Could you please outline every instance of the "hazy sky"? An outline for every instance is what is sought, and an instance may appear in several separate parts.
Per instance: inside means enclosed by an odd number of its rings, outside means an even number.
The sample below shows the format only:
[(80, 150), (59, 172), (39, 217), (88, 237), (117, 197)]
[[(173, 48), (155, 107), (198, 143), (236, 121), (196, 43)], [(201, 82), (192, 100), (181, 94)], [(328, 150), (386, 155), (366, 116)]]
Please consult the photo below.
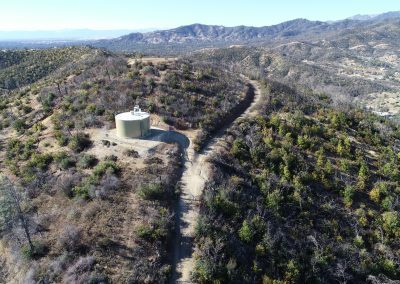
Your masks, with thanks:
[(0, 30), (48, 30), (69, 28), (114, 29), (170, 28), (194, 23), (215, 24), (228, 26), (243, 25), (261, 26), (275, 24), (296, 18), (306, 18), (312, 20), (333, 20), (342, 19), (357, 14), (373, 14), (400, 10), (400, 0), (201, 0), (195, 1), (185, 0), (59, 0), (0, 0)]

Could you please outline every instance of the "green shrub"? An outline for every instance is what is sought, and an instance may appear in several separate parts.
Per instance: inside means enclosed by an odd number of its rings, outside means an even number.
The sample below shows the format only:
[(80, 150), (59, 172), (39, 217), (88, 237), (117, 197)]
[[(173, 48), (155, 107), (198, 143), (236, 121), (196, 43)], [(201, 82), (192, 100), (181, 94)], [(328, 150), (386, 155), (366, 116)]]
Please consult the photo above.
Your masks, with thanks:
[(42, 123), (38, 122), (39, 123), (35, 123), (32, 128), (33, 131), (36, 132), (41, 132), (41, 131), (46, 129), (46, 128)]
[(392, 210), (393, 208), (394, 201), (394, 197), (390, 196), (386, 196), (382, 201), (381, 203), (382, 207), (386, 210)]
[(100, 108), (98, 107), (97, 106), (95, 114), (99, 116), (103, 115), (105, 113), (105, 109), (104, 108)]
[(144, 239), (149, 240), (155, 239), (153, 237), (154, 230), (151, 226), (147, 225), (139, 225), (137, 228), (136, 233), (137, 231), (137, 236)]
[(362, 190), (366, 188), (368, 179), (369, 179), (369, 169), (367, 165), (363, 160), (360, 165), (360, 167), (358, 175), (358, 180), (357, 184), (358, 188)]
[(266, 197), (266, 204), (268, 207), (276, 212), (278, 212), (280, 205), (281, 202), (283, 198), (282, 193), (277, 189), (276, 189), (271, 192), (268, 193)]
[(240, 160), (245, 158), (248, 149), (247, 146), (243, 140), (244, 139), (237, 138), (233, 143), (231, 150), (231, 154), (238, 158)]
[(139, 225), (136, 230), (137, 236), (148, 241), (153, 241), (165, 239), (167, 237), (168, 231), (161, 225), (163, 224), (153, 224), (151, 225)]
[(81, 85), (81, 88), (85, 90), (89, 90), (92, 86), (92, 83), (87, 81), (85, 83), (84, 81)]
[(53, 159), (53, 157), (49, 154), (33, 154), (28, 164), (28, 166), (33, 167), (35, 167), (41, 170), (46, 170), (48, 166), (51, 162)]
[(90, 195), (89, 193), (91, 189), (92, 185), (93, 186), (90, 182), (86, 181), (80, 185), (76, 186), (72, 189), (74, 196), (79, 197), (83, 199), (90, 199)]
[(96, 157), (93, 155), (88, 154), (84, 154), (79, 160), (78, 163), (78, 167), (85, 169), (90, 168), (96, 165), (97, 161), (98, 161)]
[(362, 236), (357, 235), (354, 239), (353, 241), (354, 245), (355, 245), (360, 248), (363, 247), (364, 243)]
[(160, 200), (165, 199), (165, 192), (162, 185), (158, 183), (154, 183), (152, 184), (148, 184), (141, 186), (139, 190), (138, 191), (138, 195), (144, 199), (149, 200)]
[(66, 146), (68, 144), (69, 140), (69, 139), (63, 132), (59, 130), (55, 130), (54, 135), (57, 141), (60, 146)]
[(24, 105), (23, 108), (23, 112), (26, 114), (30, 113), (30, 111), (31, 113), (33, 109), (31, 109), (33, 108), (27, 105)]
[(88, 106), (87, 104), (86, 110), (88, 113), (92, 113), (92, 114), (96, 113), (96, 105), (94, 104), (89, 104)]
[(231, 201), (223, 194), (218, 194), (212, 201), (211, 207), (215, 208), (217, 211), (222, 213), (227, 216), (231, 216), (235, 215), (238, 211), (239, 207), (238, 205)]
[(16, 131), (21, 132), (23, 132), (27, 127), (27, 126), (23, 120), (22, 119), (18, 119), (13, 123), (13, 127)]
[(384, 230), (390, 234), (396, 235), (400, 235), (400, 222), (399, 213), (394, 211), (387, 211), (389, 212), (385, 212), (381, 215), (382, 217), (382, 221)]
[(47, 254), (48, 250), (47, 246), (43, 243), (38, 241), (34, 241), (33, 244), (33, 250), (30, 249), (32, 248), (28, 245), (30, 244), (26, 244), (21, 247), (21, 253), (23, 257), (27, 260), (30, 260), (39, 258), (44, 256)]
[(397, 266), (396, 264), (393, 260), (387, 259), (385, 259), (381, 261), (380, 265), (382, 269), (386, 274), (387, 275), (393, 278), (397, 276), (399, 273), (398, 267), (397, 269), (396, 266)]
[(343, 192), (343, 194), (344, 204), (349, 207), (350, 206), (352, 205), (353, 201), (353, 196), (355, 192), (355, 188), (349, 185), (347, 186), (346, 186)]
[(102, 176), (108, 171), (109, 171), (113, 174), (118, 174), (120, 170), (120, 167), (113, 161), (101, 161), (93, 170), (93, 175), (97, 177), (101, 177)]
[(71, 138), (68, 144), (69, 148), (74, 151), (76, 152), (80, 152), (87, 148), (91, 145), (91, 141), (88, 136), (87, 134), (80, 132), (75, 134), (74, 134)]
[(251, 226), (247, 220), (244, 220), (242, 226), (239, 230), (239, 238), (243, 241), (248, 243), (252, 241), (254, 234), (253, 230), (252, 230)]
[(120, 170), (120, 169), (116, 164), (115, 162), (111, 161), (106, 161), (99, 163), (93, 170), (92, 175), (86, 178), (81, 184), (74, 187), (72, 191), (73, 191), (74, 195), (80, 197), (84, 199), (89, 199), (94, 191), (94, 186), (99, 184), (100, 181), (103, 175), (107, 172), (111, 174), (117, 174)]
[(66, 152), (62, 152), (55, 155), (54, 159), (62, 169), (66, 169), (71, 167), (74, 166), (75, 162), (75, 160), (71, 157), (68, 156)]
[(155, 75), (156, 73), (156, 71), (154, 67), (150, 66), (145, 66), (142, 70), (143, 74), (146, 75)]
[(59, 162), (60, 167), (63, 169), (67, 169), (74, 166), (75, 162), (72, 158), (68, 157), (67, 157), (63, 159)]
[(12, 139), (8, 142), (7, 147), (7, 151), (6, 153), (7, 159), (11, 160), (15, 160), (14, 159), (21, 154), (22, 150), (22, 146), (21, 141), (20, 141), (17, 139)]
[(294, 260), (290, 260), (287, 265), (285, 275), (285, 282), (283, 283), (298, 283), (300, 274), (299, 267), (295, 261)]

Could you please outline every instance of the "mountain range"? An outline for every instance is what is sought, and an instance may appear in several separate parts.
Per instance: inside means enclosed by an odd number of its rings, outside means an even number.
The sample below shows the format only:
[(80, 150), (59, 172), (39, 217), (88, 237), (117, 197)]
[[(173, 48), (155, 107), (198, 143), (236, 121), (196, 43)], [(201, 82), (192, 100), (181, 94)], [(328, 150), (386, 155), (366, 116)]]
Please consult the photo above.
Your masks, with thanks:
[(161, 54), (162, 53), (178, 53), (213, 47), (226, 47), (232, 45), (264, 45), (289, 42), (294, 40), (307, 41), (320, 40), (324, 38), (332, 38), (347, 31), (358, 29), (365, 30), (372, 26), (383, 25), (389, 22), (396, 26), (399, 26), (400, 12), (389, 12), (384, 14), (368, 17), (357, 16), (353, 19), (347, 19), (340, 21), (333, 22), (311, 21), (304, 19), (297, 19), (270, 26), (258, 27), (243, 26), (229, 27), (214, 25), (193, 24), (172, 29), (142, 33), (133, 33), (113, 39), (100, 40), (90, 42), (91, 45), (108, 49), (113, 51), (124, 52), (132, 52), (132, 51)]
[(384, 20), (394, 18), (398, 18), (400, 13), (400, 11), (391, 11), (393, 12), (382, 13), (384, 14), (366, 15), (356, 15), (347, 19), (351, 20), (357, 20), (361, 21), (372, 20)]
[[(14, 40), (0, 41), (0, 48), (6, 49), (19, 48), (44, 48), (77, 45), (88, 45), (99, 48), (104, 48), (116, 52), (139, 52), (149, 54), (179, 54), (206, 48), (221, 47), (228, 47), (232, 45), (260, 45), (265, 46), (297, 41), (305, 41), (310, 42), (330, 38), (334, 38), (341, 34), (351, 31), (361, 30), (366, 31), (389, 23), (395, 27), (400, 25), (400, 11), (374, 15), (359, 15), (346, 19), (334, 22), (312, 21), (305, 19), (297, 19), (270, 26), (257, 27), (245, 26), (226, 27), (219, 25), (206, 25), (198, 23), (179, 27), (173, 29), (142, 32), (135, 32), (120, 36), (128, 31), (116, 31), (67, 30), (53, 33), (53, 35), (37, 32), (36, 38), (41, 37), (42, 41), (20, 41)], [(21, 37), (28, 38), (27, 32), (21, 32)], [(0, 39), (5, 37), (0, 31)], [(19, 36), (14, 34), (14, 38)]]
[(110, 40), (114, 42), (129, 41), (137, 43), (148, 44), (182, 43), (191, 42), (202, 42), (206, 41), (213, 42), (217, 41), (238, 42), (269, 40), (279, 38), (291, 37), (300, 35), (311, 32), (329, 32), (341, 29), (362, 26), (369, 22), (383, 21), (395, 18), (400, 18), (400, 12), (389, 12), (384, 14), (373, 16), (356, 16), (352, 19), (348, 19), (331, 23), (319, 21), (311, 21), (304, 19), (297, 19), (281, 23), (276, 25), (259, 27), (243, 26), (228, 27), (216, 25), (204, 25), (196, 23), (191, 25), (183, 26), (174, 29), (157, 31), (145, 33), (133, 33)]

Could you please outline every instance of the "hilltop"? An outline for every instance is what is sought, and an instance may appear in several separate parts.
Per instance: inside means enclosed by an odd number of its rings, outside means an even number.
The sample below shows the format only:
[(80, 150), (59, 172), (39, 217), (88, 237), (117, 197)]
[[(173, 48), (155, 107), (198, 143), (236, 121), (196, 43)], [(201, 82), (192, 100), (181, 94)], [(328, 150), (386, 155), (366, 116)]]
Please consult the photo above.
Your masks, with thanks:
[[(90, 48), (58, 48), (49, 50), (10, 51), (4, 52), (0, 74), (12, 74), (15, 84), (5, 84), (0, 97), (1, 114), (0, 133), (0, 202), (5, 210), (0, 213), (0, 229), (1, 255), (0, 282), (75, 282), (79, 283), (130, 282), (166, 282), (171, 273), (170, 248), (174, 230), (174, 205), (179, 194), (179, 181), (181, 169), (181, 150), (173, 141), (162, 143), (157, 133), (145, 140), (118, 140), (113, 131), (115, 113), (132, 109), (135, 104), (152, 113), (152, 123), (161, 133), (172, 126), (187, 134), (198, 147), (223, 123), (246, 98), (248, 88), (243, 79), (216, 66), (183, 59), (150, 59), (124, 56)], [(22, 212), (16, 211), (12, 191), (17, 194)], [(24, 232), (20, 222), (13, 216), (22, 216), (30, 238)]]

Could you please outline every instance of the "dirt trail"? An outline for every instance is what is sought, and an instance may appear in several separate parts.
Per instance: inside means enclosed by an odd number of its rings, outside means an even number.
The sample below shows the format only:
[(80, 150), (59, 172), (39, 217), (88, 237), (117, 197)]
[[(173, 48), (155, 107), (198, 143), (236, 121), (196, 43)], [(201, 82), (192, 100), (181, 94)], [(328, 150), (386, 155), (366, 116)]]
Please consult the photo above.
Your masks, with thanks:
[[(190, 279), (195, 264), (194, 257), (194, 247), (193, 243), (195, 228), (199, 213), (199, 200), (206, 182), (209, 176), (209, 165), (207, 159), (219, 144), (224, 132), (232, 123), (219, 131), (208, 143), (206, 148), (200, 153), (195, 153), (192, 142), (187, 150), (184, 171), (181, 180), (182, 184), (181, 188), (182, 190), (176, 214), (178, 219), (177, 224), (179, 228), (180, 235), (175, 239), (174, 254), (174, 264), (173, 266), (174, 272), (171, 283), (192, 283)], [(255, 94), (253, 101), (249, 107), (239, 116), (235, 120), (235, 121), (241, 117), (248, 117), (256, 114), (257, 106), (262, 98), (260, 87), (258, 82), (247, 79), (248, 83), (253, 86)]]

